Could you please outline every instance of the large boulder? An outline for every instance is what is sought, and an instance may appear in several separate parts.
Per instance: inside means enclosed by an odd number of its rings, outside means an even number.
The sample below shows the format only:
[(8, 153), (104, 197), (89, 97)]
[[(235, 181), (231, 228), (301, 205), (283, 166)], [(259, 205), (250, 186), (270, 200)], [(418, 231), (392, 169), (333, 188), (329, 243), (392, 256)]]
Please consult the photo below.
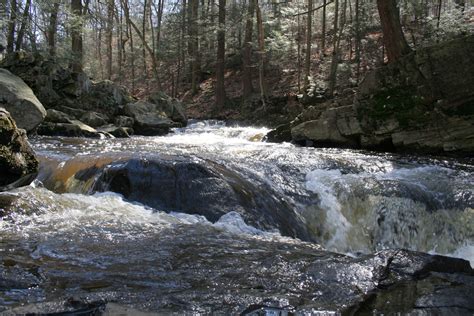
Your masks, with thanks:
[(27, 184), (33, 180), (38, 170), (38, 161), (27, 140), (25, 131), (17, 128), (15, 122), (9, 113), (4, 109), (0, 107), (0, 191)]
[[(41, 179), (47, 188), (61, 192), (89, 193), (94, 192), (115, 192), (124, 196), (127, 200), (141, 203), (161, 211), (193, 214), (205, 216), (209, 221), (216, 222), (224, 215), (233, 212), (240, 214), (246, 223), (263, 230), (279, 230), (282, 234), (304, 240), (312, 240), (303, 220), (286, 199), (267, 184), (256, 179), (246, 179), (237, 171), (209, 161), (196, 161), (192, 158), (169, 156), (148, 156), (144, 158), (129, 157), (124, 153), (119, 157), (112, 155), (103, 157), (99, 163), (95, 158), (84, 161), (82, 157), (68, 161), (64, 167), (49, 174), (43, 174)], [(71, 168), (75, 169), (74, 173), (68, 172)]]
[(133, 127), (136, 134), (150, 136), (167, 134), (172, 127), (178, 127), (182, 125), (173, 121), (169, 118), (167, 116), (160, 105), (144, 101), (137, 101), (139, 102), (127, 104), (124, 108), (124, 113), (128, 116), (134, 118), (134, 125)]
[(155, 104), (155, 110), (165, 113), (166, 116), (175, 122), (182, 124), (182, 126), (187, 126), (187, 116), (186, 116), (183, 104), (179, 101), (170, 97), (165, 94), (161, 92), (157, 92), (152, 94), (148, 97), (148, 102)]
[(11, 115), (16, 122), (19, 128), (25, 129), (28, 132), (34, 130), (43, 120), (46, 116), (46, 111), (31, 89), (27, 86), (23, 80), (4, 69), (0, 69), (0, 106), (4, 107)]

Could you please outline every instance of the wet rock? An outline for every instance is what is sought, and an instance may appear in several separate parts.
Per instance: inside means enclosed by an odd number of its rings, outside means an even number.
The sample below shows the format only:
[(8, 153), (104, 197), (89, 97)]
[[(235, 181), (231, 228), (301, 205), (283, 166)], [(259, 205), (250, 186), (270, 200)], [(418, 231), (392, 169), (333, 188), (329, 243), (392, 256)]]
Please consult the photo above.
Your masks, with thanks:
[(36, 97), (33, 92), (25, 83), (22, 79), (14, 75), (7, 70), (0, 68), (0, 106), (4, 107), (10, 114), (16, 122), (18, 127), (29, 132), (35, 129), (43, 120), (46, 116), (46, 111), (41, 103)]
[(143, 101), (139, 101), (135, 103), (127, 104), (124, 109), (124, 113), (134, 119), (134, 125), (133, 127), (136, 134), (141, 135), (153, 136), (154, 135), (162, 135), (167, 134), (172, 127), (178, 127), (182, 124), (174, 122), (167, 117), (161, 106), (153, 103)]
[(289, 124), (284, 124), (280, 125), (266, 134), (266, 141), (269, 142), (276, 143), (287, 142), (291, 142), (292, 140), (291, 129), (291, 125)]
[(4, 109), (0, 107), (0, 187), (0, 191), (6, 190), (29, 184), (34, 178), (38, 170), (38, 161), (27, 140), (25, 131), (17, 128), (15, 122), (8, 112)]
[(77, 120), (70, 120), (70, 123), (57, 123), (45, 122), (41, 124), (38, 128), (37, 132), (39, 135), (52, 136), (80, 137), (101, 138), (101, 134), (95, 129)]
[(108, 165), (99, 169), (95, 167), (77, 172), (75, 176), (76, 182), (88, 183), (92, 178), (96, 179), (92, 188), (86, 188), (87, 191), (112, 191), (123, 195), (127, 200), (139, 202), (159, 210), (172, 211), (203, 215), (210, 221), (215, 222), (224, 215), (232, 211), (239, 213), (247, 223), (266, 230), (278, 229), (282, 234), (303, 239), (310, 240), (306, 227), (301, 218), (284, 198), (273, 191), (269, 185), (264, 183), (254, 184), (237, 173), (222, 166), (213, 163), (195, 162), (182, 158), (165, 159), (148, 157), (143, 159), (132, 159)]
[(133, 134), (133, 130), (132, 128), (124, 127), (119, 127), (112, 125), (105, 125), (107, 126), (102, 126), (97, 129), (100, 132), (107, 133), (117, 138), (128, 138)]

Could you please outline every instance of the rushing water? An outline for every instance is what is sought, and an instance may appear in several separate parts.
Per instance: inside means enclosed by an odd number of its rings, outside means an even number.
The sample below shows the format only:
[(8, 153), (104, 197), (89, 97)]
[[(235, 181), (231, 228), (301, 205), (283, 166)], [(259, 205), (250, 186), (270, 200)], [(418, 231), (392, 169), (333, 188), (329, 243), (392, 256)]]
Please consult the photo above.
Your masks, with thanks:
[[(196, 122), (165, 137), (134, 137), (130, 139), (104, 139), (38, 138), (31, 141), (41, 160), (41, 170), (37, 180), (28, 187), (0, 196), (0, 200), (13, 200), (0, 221), (0, 250), (5, 268), (0, 271), (4, 280), (0, 292), (0, 306), (6, 308), (81, 293), (101, 293), (101, 298), (119, 297), (124, 305), (136, 301), (139, 291), (148, 288), (139, 309), (178, 312), (181, 306), (191, 312), (228, 312), (225, 306), (249, 306), (263, 296), (250, 286), (252, 278), (257, 279), (269, 273), (274, 279), (274, 286), (291, 294), (272, 296), (280, 307), (290, 304), (293, 296), (298, 297), (305, 286), (298, 269), (321, 248), (354, 256), (383, 249), (402, 248), (460, 257), (474, 262), (474, 167), (471, 162), (430, 158), (411, 157), (351, 150), (303, 148), (287, 144), (272, 144), (261, 141), (267, 130), (263, 128), (231, 127), (219, 122)], [(199, 164), (224, 166), (243, 179), (263, 188), (271, 188), (272, 199), (290, 206), (304, 223), (314, 244), (283, 236), (275, 229), (268, 231), (251, 226), (230, 206), (222, 211), (226, 214), (214, 223), (199, 215), (185, 214), (178, 209), (159, 209), (124, 199), (121, 195), (110, 192), (94, 192), (95, 175), (86, 181), (78, 181), (73, 175), (92, 166), (100, 168), (121, 159), (137, 157), (146, 158), (157, 156), (170, 160), (184, 158)], [(274, 270), (264, 262), (275, 255), (281, 268)], [(231, 292), (233, 282), (249, 284), (248, 289)], [(258, 193), (247, 192), (252, 199), (258, 199)], [(246, 274), (247, 280), (236, 280), (240, 274)], [(49, 280), (46, 286), (36, 286), (45, 279)], [(215, 288), (211, 295), (205, 288)]]

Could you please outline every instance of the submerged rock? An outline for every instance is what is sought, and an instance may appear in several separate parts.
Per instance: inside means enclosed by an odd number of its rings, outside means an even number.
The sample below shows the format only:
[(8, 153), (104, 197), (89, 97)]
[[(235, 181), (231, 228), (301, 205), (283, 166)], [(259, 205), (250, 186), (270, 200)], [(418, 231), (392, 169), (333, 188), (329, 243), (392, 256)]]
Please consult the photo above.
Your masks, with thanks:
[(171, 156), (138, 158), (112, 155), (99, 160), (93, 158), (89, 161), (81, 159), (68, 161), (56, 174), (44, 174), (41, 179), (47, 187), (62, 192), (88, 193), (109, 191), (121, 194), (129, 201), (135, 201), (162, 211), (201, 215), (214, 223), (227, 213), (236, 212), (250, 225), (265, 230), (278, 230), (286, 236), (297, 237), (304, 240), (312, 240), (301, 217), (284, 197), (272, 189), (270, 185), (260, 181), (255, 183), (244, 177), (236, 171), (209, 161), (195, 161), (189, 158)]
[(38, 170), (38, 161), (27, 140), (26, 134), (24, 130), (18, 129), (13, 119), (5, 109), (0, 108), (0, 191), (6, 190), (29, 184), (34, 178)]
[(43, 120), (46, 116), (46, 111), (41, 103), (36, 97), (33, 92), (25, 83), (22, 79), (14, 75), (8, 71), (0, 68), (0, 106), (4, 107), (11, 115), (19, 128), (24, 129), (28, 132), (33, 131)]

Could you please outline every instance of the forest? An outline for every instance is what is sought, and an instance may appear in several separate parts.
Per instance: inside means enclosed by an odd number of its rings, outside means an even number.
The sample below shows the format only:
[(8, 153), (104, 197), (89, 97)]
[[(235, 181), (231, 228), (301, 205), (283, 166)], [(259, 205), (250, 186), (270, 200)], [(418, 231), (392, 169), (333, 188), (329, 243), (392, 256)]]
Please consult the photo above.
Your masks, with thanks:
[(316, 315), (474, 315), (474, 2), (470, 0), (0, 0), (0, 315)]
[[(166, 92), (170, 96), (206, 104), (210, 108), (221, 108), (235, 104), (237, 99), (249, 99), (254, 93), (266, 98), (273, 95), (319, 95), (330, 96), (355, 87), (365, 73), (396, 57), (400, 52), (392, 53), (392, 43), (400, 42), (402, 26), (409, 47), (413, 50), (472, 32), (472, 13), (470, 5), (461, 0), (399, 1), (399, 8), (395, 7), (397, 1), (342, 0), (334, 1), (256, 1), (218, 0), (158, 1), (148, 0), (93, 1), (5, 1), (1, 4), (3, 27), (5, 32), (4, 51), (9, 52), (21, 50), (46, 53), (56, 57), (59, 62), (85, 72), (96, 80), (108, 79), (126, 86), (135, 95), (143, 96), (158, 90)], [(401, 25), (398, 30), (386, 30), (386, 44), (383, 39), (380, 18), (394, 20)], [(209, 94), (208, 98), (195, 95)]]

